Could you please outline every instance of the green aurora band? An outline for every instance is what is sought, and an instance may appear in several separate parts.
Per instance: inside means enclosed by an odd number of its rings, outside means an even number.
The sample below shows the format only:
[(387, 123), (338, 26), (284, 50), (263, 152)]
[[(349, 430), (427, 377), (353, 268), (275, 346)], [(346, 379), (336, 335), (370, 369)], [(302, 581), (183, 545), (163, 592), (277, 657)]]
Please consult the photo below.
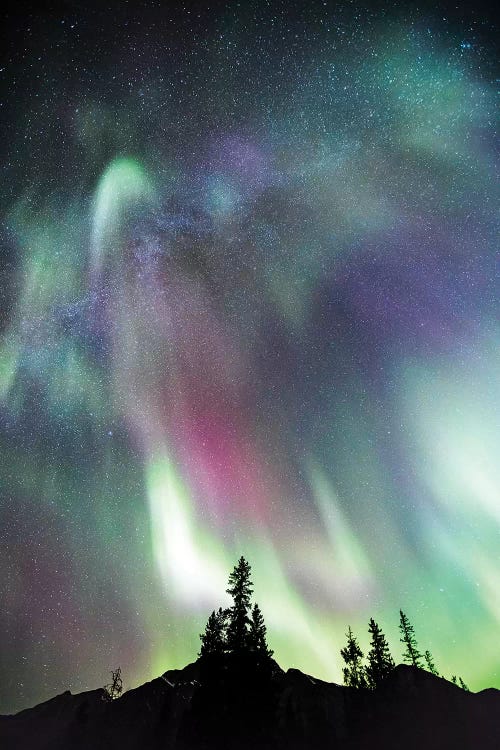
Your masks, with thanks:
[[(227, 575), (241, 553), (251, 562), (256, 593), (277, 660), (328, 680), (341, 681), (340, 651), (348, 624), (366, 648), (368, 617), (378, 620), (399, 660), (398, 609), (408, 612), (422, 650), (429, 648), (442, 674), (460, 673), (473, 690), (500, 683), (500, 483), (498, 278), (493, 150), (494, 92), (485, 53), (442, 26), (368, 20), (364, 37), (355, 41), (352, 19), (333, 45), (327, 35), (301, 42), (301, 65), (295, 69), (268, 24), (262, 32), (271, 52), (255, 60), (256, 28), (227, 10), (183, 69), (160, 76), (140, 57), (128, 91), (112, 87), (114, 63), (106, 57), (98, 68), (111, 90), (99, 96), (61, 79), (55, 92), (67, 103), (65, 149), (34, 139), (35, 165), (17, 143), (21, 169), (3, 213), (5, 306), (0, 333), (0, 460), (3, 596), (4, 687), (0, 690), (0, 711), (17, 710), (67, 688), (75, 691), (105, 683), (108, 670), (121, 664), (127, 688), (194, 659), (209, 611), (225, 604)], [(56, 109), (43, 113), (34, 99), (19, 106), (18, 122), (37, 120), (51, 139)], [(234, 66), (235, 47), (248, 53), (239, 74)]]

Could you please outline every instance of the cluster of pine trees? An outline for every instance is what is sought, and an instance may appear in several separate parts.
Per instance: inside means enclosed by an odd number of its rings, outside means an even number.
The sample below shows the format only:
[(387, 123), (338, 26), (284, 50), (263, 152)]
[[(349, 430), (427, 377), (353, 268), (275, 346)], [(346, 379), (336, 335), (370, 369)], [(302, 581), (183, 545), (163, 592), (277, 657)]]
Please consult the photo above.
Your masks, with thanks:
[[(251, 580), (251, 567), (242, 555), (229, 577), (227, 592), (233, 598), (233, 605), (225, 610), (221, 608), (211, 613), (201, 638), (201, 647), (199, 655), (206, 664), (221, 662), (225, 657), (238, 661), (249, 658), (260, 663), (269, 663), (273, 653), (267, 645), (265, 622), (258, 604), (251, 605), (253, 586)], [(350, 627), (347, 633), (347, 645), (339, 651), (345, 664), (343, 669), (344, 685), (356, 688), (375, 689), (383, 683), (396, 667), (395, 662), (390, 652), (389, 645), (379, 624), (371, 617), (368, 629), (371, 638), (369, 651), (367, 655), (367, 664), (363, 663), (364, 655)], [(413, 626), (406, 614), (400, 609), (400, 641), (404, 644), (403, 661), (421, 669), (426, 669), (436, 676), (440, 676), (430, 651), (420, 653)], [(469, 689), (461, 677), (453, 675), (450, 680), (465, 690)]]
[(214, 659), (228, 655), (235, 657), (240, 657), (253, 655), (265, 660), (270, 659), (273, 653), (268, 647), (266, 637), (266, 628), (262, 613), (257, 603), (251, 604), (253, 589), (251, 578), (251, 567), (242, 555), (229, 577), (227, 592), (233, 598), (233, 604), (230, 608), (213, 611), (208, 620), (204, 633), (200, 635), (201, 641), (200, 657), (205, 660)]
[[(395, 663), (390, 651), (386, 638), (379, 625), (371, 618), (369, 622), (368, 631), (371, 637), (370, 648), (367, 657), (367, 665), (362, 664), (364, 655), (356, 638), (349, 626), (347, 634), (347, 645), (340, 652), (345, 665), (343, 669), (344, 684), (351, 687), (375, 689), (383, 683), (395, 668)], [(431, 653), (428, 649), (422, 654), (419, 650), (413, 627), (405, 613), (400, 609), (400, 618), (399, 629), (402, 636), (400, 640), (404, 645), (403, 661), (413, 666), (427, 670), (436, 676), (440, 676), (435, 666)], [(465, 691), (470, 690), (462, 679), (454, 675), (450, 680), (455, 684), (459, 684)]]
[[(226, 609), (221, 608), (211, 613), (204, 632), (200, 635), (199, 672), (200, 685), (193, 698), (193, 717), (189, 747), (206, 747), (207, 737), (209, 746), (223, 748), (236, 747), (248, 750), (255, 747), (267, 747), (267, 737), (271, 733), (276, 699), (274, 682), (271, 678), (276, 667), (267, 643), (264, 619), (257, 603), (252, 604), (253, 586), (251, 580), (251, 567), (244, 557), (240, 558), (229, 577), (227, 591), (233, 601), (232, 606)], [(259, 721), (249, 727), (248, 716), (258, 717)]]

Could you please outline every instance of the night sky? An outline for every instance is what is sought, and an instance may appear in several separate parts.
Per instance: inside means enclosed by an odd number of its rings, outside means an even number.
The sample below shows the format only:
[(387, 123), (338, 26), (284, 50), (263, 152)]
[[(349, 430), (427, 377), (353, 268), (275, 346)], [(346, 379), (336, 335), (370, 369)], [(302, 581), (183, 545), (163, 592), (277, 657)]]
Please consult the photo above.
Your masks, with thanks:
[(498, 80), (493, 19), (479, 3), (415, 5), (317, 2), (89, 3), (56, 2), (44, 13), (25, 3), (4, 14), (1, 53), (0, 404), (0, 712), (16, 711), (68, 689), (74, 692), (102, 686), (120, 665), (126, 689), (194, 660), (209, 611), (226, 603), (227, 576), (241, 553), (251, 562), (255, 587), (278, 663), (341, 682), (340, 650), (349, 624), (365, 648), (369, 616), (379, 621), (399, 662), (398, 609), (409, 615), (422, 651), (428, 648), (443, 675), (460, 674), (473, 690), (500, 685), (500, 353), (497, 162), (495, 136)]

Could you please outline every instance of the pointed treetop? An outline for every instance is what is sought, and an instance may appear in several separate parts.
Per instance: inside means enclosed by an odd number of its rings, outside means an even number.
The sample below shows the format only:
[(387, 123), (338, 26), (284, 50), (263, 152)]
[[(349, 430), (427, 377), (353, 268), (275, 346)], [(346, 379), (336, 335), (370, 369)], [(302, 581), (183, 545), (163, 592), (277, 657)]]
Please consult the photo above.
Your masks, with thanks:
[(367, 683), (365, 669), (362, 664), (363, 653), (357, 641), (352, 632), (349, 626), (347, 635), (347, 646), (340, 650), (341, 655), (346, 665), (343, 669), (344, 683), (347, 686), (357, 688), (367, 687)]
[(403, 656), (403, 660), (407, 663), (419, 668), (423, 668), (422, 661), (423, 655), (419, 652), (417, 642), (414, 633), (414, 629), (405, 613), (400, 609), (400, 623), (399, 627), (402, 637), (400, 640), (406, 647)]
[(249, 634), (249, 645), (251, 649), (261, 655), (269, 658), (273, 655), (273, 651), (268, 648), (266, 637), (266, 627), (262, 613), (257, 603), (255, 603), (252, 610)]
[(248, 629), (250, 622), (249, 611), (253, 586), (250, 577), (251, 567), (242, 555), (229, 577), (227, 592), (233, 599), (233, 605), (229, 610), (229, 616), (227, 630), (227, 644), (230, 651), (236, 652), (247, 649), (249, 634)]
[(217, 612), (213, 611), (208, 619), (204, 633), (200, 635), (201, 642), (201, 646), (199, 654), (200, 657), (205, 657), (209, 655), (222, 655), (225, 650), (225, 639), (226, 613), (221, 607)]
[(366, 674), (368, 682), (368, 686), (373, 689), (379, 687), (395, 668), (394, 661), (390, 653), (388, 644), (384, 635), (379, 625), (371, 618), (369, 624), (369, 632), (371, 635), (371, 647), (368, 656), (368, 665), (366, 669)]
[(251, 567), (242, 555), (234, 568), (229, 577), (227, 592), (233, 597), (236, 605), (241, 605), (249, 607), (251, 595), (253, 591), (253, 585), (250, 578)]
[(433, 661), (433, 658), (430, 651), (426, 650), (424, 654), (424, 658), (429, 672), (436, 676), (439, 676), (439, 673)]
[[(233, 605), (227, 609), (212, 612), (208, 620), (204, 633), (200, 635), (201, 642), (200, 657), (213, 657), (224, 654), (241, 657), (252, 653), (258, 657), (257, 661), (262, 664), (266, 663), (273, 653), (268, 647), (266, 637), (266, 628), (261, 610), (256, 603), (251, 609), (251, 598), (253, 587), (250, 576), (251, 567), (242, 555), (229, 576), (227, 592), (233, 598)], [(204, 661), (214, 662), (213, 658)]]

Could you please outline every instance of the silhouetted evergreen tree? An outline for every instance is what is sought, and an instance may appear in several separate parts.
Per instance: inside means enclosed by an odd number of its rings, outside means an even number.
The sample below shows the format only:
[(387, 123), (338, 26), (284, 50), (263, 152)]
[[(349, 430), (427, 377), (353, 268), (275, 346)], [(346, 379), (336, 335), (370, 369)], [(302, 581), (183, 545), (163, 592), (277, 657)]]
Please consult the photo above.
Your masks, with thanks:
[(457, 685), (457, 677), (456, 675), (452, 675), (451, 680), (452, 683), (456, 685)]
[(251, 567), (242, 555), (229, 577), (228, 587), (226, 591), (233, 597), (233, 606), (228, 610), (227, 644), (229, 651), (236, 653), (244, 651), (249, 645), (248, 641), (249, 633), (248, 628), (251, 622), (248, 614), (250, 606), (250, 601), (253, 588), (250, 578)]
[(429, 650), (426, 650), (424, 654), (424, 658), (427, 665), (428, 671), (429, 671), (434, 675), (439, 677), (439, 673), (434, 664), (432, 656)]
[(364, 667), (362, 664), (363, 653), (357, 641), (352, 632), (349, 626), (347, 636), (347, 646), (340, 651), (342, 657), (346, 665), (343, 669), (344, 685), (355, 688), (362, 688), (367, 687), (367, 681)]
[(226, 644), (225, 639), (226, 613), (221, 607), (217, 612), (213, 611), (208, 619), (204, 633), (199, 635), (202, 642), (199, 657), (214, 656), (223, 656)]
[(371, 635), (371, 647), (368, 656), (368, 665), (366, 669), (366, 674), (369, 688), (374, 689), (381, 685), (384, 680), (389, 676), (394, 669), (395, 665), (394, 661), (390, 653), (388, 644), (384, 635), (378, 624), (371, 618), (369, 624), (369, 632)]
[(460, 686), (464, 691), (470, 692), (470, 690), (468, 686), (466, 684), (461, 677), (458, 677)]
[(252, 650), (265, 657), (270, 657), (273, 655), (273, 651), (269, 649), (266, 639), (266, 628), (263, 616), (258, 604), (254, 604), (250, 624), (250, 628), (248, 638), (249, 645)]
[[(227, 644), (228, 657), (225, 681), (226, 726), (233, 740), (230, 746), (247, 749), (264, 746), (264, 740), (274, 712), (275, 698), (272, 680), (273, 664), (266, 640), (266, 631), (261, 611), (256, 604), (250, 613), (250, 602), (253, 588), (250, 577), (251, 567), (242, 556), (230, 576), (227, 592), (232, 596), (234, 604), (228, 611)], [(248, 717), (258, 717), (258, 721), (249, 725)]]
[(223, 691), (226, 672), (226, 644), (225, 633), (227, 612), (220, 608), (211, 613), (207, 622), (204, 633), (200, 634), (201, 646), (199, 654), (200, 676), (200, 689), (193, 695), (193, 726), (189, 729), (195, 734), (190, 740), (194, 745), (197, 741), (196, 734), (198, 732), (215, 742), (219, 735), (220, 729), (220, 717), (216, 719), (218, 707), (220, 714), (224, 715), (224, 707), (219, 705)]
[(414, 629), (405, 613), (400, 609), (400, 623), (399, 628), (403, 637), (399, 639), (406, 647), (406, 648), (403, 654), (403, 660), (409, 664), (411, 664), (416, 667), (422, 668), (422, 654), (418, 651), (417, 642), (414, 633)]

